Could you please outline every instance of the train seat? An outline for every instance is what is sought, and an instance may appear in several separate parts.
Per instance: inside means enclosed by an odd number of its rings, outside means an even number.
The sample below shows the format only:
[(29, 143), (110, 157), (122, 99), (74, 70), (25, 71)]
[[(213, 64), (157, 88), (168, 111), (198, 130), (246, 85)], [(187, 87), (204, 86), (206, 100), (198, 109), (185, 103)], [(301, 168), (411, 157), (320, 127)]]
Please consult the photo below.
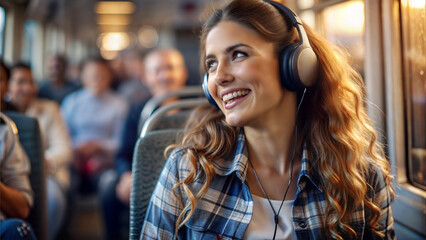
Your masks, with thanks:
[(155, 187), (163, 167), (167, 158), (164, 155), (164, 150), (167, 146), (176, 142), (182, 135), (182, 130), (176, 129), (164, 129), (147, 133), (144, 137), (139, 138), (136, 144), (133, 159), (132, 174), (133, 174), (131, 195), (130, 202), (130, 231), (129, 236), (131, 240), (139, 240), (140, 235), (147, 208), (153, 191)]
[(37, 239), (42, 240), (47, 240), (47, 205), (46, 190), (44, 164), (44, 153), (42, 143), (40, 128), (37, 119), (14, 112), (4, 112), (8, 117), (13, 120), (18, 130), (18, 135), (22, 146), (30, 159), (31, 166), (30, 181), (32, 189), (34, 193), (34, 203), (27, 220), (33, 228)]

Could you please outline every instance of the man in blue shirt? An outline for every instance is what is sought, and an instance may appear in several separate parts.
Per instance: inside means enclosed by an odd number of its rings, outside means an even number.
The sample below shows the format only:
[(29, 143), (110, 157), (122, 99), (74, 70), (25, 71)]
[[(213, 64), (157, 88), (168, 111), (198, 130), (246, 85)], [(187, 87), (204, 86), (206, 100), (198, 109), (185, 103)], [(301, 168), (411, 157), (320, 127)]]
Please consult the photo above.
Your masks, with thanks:
[(77, 91), (66, 97), (62, 105), (62, 112), (66, 121), (73, 144), (76, 159), (75, 165), (81, 184), (77, 183), (82, 193), (90, 193), (96, 191), (98, 183), (99, 177), (101, 173), (112, 166), (113, 159), (120, 145), (120, 140), (128, 110), (128, 105), (125, 99), (122, 98), (110, 90), (110, 86), (112, 79), (112, 73), (106, 61), (100, 58), (91, 58), (84, 64), (82, 72), (83, 89)]

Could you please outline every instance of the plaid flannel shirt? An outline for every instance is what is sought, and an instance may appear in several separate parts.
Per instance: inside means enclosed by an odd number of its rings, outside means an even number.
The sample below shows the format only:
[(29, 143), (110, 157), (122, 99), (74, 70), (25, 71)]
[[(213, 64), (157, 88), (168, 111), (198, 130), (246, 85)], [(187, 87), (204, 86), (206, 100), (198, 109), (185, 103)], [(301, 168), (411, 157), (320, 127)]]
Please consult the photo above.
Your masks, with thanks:
[[(198, 202), (192, 216), (178, 232), (178, 239), (242, 239), (253, 213), (253, 201), (246, 180), (246, 175), (248, 167), (248, 161), (244, 134), (242, 131), (239, 136), (235, 156), (230, 160), (221, 160), (213, 162), (216, 172), (214, 180), (206, 193)], [(174, 189), (179, 198), (175, 198), (172, 189), (175, 184), (184, 180), (192, 168), (191, 163), (186, 159), (184, 150), (176, 149), (170, 156), (161, 174), (151, 199), (146, 215), (141, 234), (141, 239), (174, 239), (176, 221), (189, 200), (182, 187)], [(326, 239), (325, 231), (326, 221), (326, 202), (322, 187), (318, 178), (311, 172), (306, 150), (304, 150), (301, 169), (298, 179), (298, 190), (293, 205), (293, 224), (298, 239)], [(368, 182), (374, 189), (368, 193), (379, 202), (384, 202), (381, 206), (382, 216), (379, 222), (381, 226), (380, 231), (386, 235), (383, 239), (395, 239), (389, 194), (386, 189), (382, 174), (378, 171), (371, 171), (372, 173)], [(350, 225), (357, 233), (357, 239), (382, 239), (372, 232), (366, 222), (369, 212), (364, 206), (360, 206), (351, 216)], [(204, 182), (201, 176), (189, 188), (196, 196)], [(184, 217), (189, 213), (191, 209), (186, 209)], [(350, 239), (345, 235), (343, 239)]]

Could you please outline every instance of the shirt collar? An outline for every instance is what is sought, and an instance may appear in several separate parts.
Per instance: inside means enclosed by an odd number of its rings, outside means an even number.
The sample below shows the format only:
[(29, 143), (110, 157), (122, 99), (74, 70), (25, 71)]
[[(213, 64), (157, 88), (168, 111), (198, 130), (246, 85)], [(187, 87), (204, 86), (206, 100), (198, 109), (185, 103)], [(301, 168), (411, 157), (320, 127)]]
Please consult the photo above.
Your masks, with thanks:
[[(241, 129), (239, 133), (237, 141), (237, 145), (235, 153), (232, 159), (220, 159), (213, 162), (216, 172), (216, 174), (224, 176), (230, 175), (230, 174), (235, 172), (242, 182), (245, 182), (248, 166), (248, 152), (247, 148), (246, 139), (243, 129)], [(315, 186), (318, 190), (322, 192), (322, 188), (320, 187), (318, 174), (313, 173), (311, 168), (311, 164), (308, 158), (308, 151), (305, 143), (303, 150), (301, 166), (301, 170), (298, 179), (298, 185), (300, 186), (304, 178), (305, 178)]]
[(306, 179), (314, 185), (318, 190), (322, 192), (322, 188), (320, 184), (319, 175), (314, 173), (311, 167), (311, 162), (308, 157), (309, 156), (306, 144), (304, 144), (302, 157), (301, 168), (297, 182), (299, 187), (301, 187), (304, 181), (304, 177)]
[(246, 137), (242, 128), (238, 134), (237, 145), (234, 155), (231, 159), (219, 159), (213, 162), (214, 168), (215, 166), (216, 174), (224, 176), (229, 175), (235, 171), (240, 178), (244, 183), (245, 179), (248, 165), (248, 157), (247, 159), (248, 153), (246, 147)]

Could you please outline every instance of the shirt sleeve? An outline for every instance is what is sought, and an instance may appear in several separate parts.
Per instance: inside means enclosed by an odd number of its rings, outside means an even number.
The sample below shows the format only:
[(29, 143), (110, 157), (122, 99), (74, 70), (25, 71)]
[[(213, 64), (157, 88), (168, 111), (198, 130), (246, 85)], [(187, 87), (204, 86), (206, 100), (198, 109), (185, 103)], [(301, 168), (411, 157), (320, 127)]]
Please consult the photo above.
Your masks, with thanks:
[(142, 229), (140, 239), (174, 239), (175, 233), (176, 220), (181, 213), (184, 207), (184, 194), (178, 189), (175, 190), (177, 197), (173, 194), (173, 186), (179, 182), (179, 173), (186, 170), (179, 168), (179, 164), (185, 151), (179, 150), (173, 152), (167, 161), (158, 181), (150, 201), (146, 214), (144, 223)]
[(54, 102), (46, 102), (46, 116), (46, 120), (49, 124), (49, 129), (43, 129), (46, 137), (46, 148), (45, 155), (46, 153), (46, 158), (54, 168), (58, 168), (67, 167), (72, 161), (72, 145), (65, 122), (60, 112), (60, 107)]
[(78, 92), (74, 92), (66, 97), (65, 98), (62, 103), (60, 107), (60, 111), (63, 119), (64, 119), (68, 132), (72, 140), (75, 135), (75, 131), (72, 122), (73, 111), (75, 104), (76, 106), (75, 99), (77, 97), (75, 97)]
[(129, 112), (124, 126), (123, 133), (121, 140), (121, 145), (118, 152), (116, 156), (115, 164), (115, 168), (119, 176), (128, 171), (131, 171), (131, 167), (134, 148), (138, 138), (138, 126), (139, 116), (143, 106), (132, 105)]
[(124, 125), (126, 120), (129, 107), (126, 101), (125, 100), (120, 98), (120, 99), (116, 104), (116, 113), (111, 126), (112, 128), (112, 134), (109, 139), (105, 139), (101, 142), (107, 152), (113, 157), (116, 155), (118, 150), (119, 150), (121, 139), (123, 133)]
[(33, 194), (30, 183), (29, 179), (30, 169), (30, 162), (19, 141), (18, 136), (13, 134), (12, 132), (8, 132), (6, 138), (7, 139), (1, 139), (5, 144), (2, 155), (1, 167), (0, 180), (7, 186), (15, 189), (21, 192), (24, 196), (26, 200), (31, 208), (33, 204)]

